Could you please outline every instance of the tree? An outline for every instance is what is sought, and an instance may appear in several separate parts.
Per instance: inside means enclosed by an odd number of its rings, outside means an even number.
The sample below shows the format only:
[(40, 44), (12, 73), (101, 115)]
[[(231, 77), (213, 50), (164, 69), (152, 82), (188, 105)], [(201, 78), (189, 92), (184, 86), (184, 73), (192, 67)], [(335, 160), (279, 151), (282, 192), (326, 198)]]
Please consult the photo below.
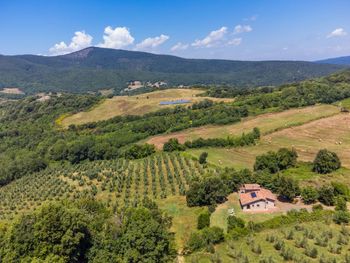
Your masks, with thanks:
[(311, 204), (316, 202), (318, 198), (318, 192), (314, 187), (308, 186), (304, 188), (303, 188), (301, 192), (301, 195), (305, 204)]
[(126, 159), (137, 159), (144, 158), (154, 153), (155, 153), (155, 146), (152, 144), (144, 144), (142, 145), (134, 144), (124, 152), (124, 155)]
[(199, 163), (201, 164), (205, 164), (207, 161), (208, 153), (206, 152), (202, 152), (199, 157)]
[(119, 242), (120, 252), (125, 262), (164, 262), (171, 261), (175, 255), (173, 235), (168, 230), (169, 225), (167, 223), (158, 213), (143, 207), (136, 208), (132, 208), (128, 210), (122, 226), (120, 240), (116, 240)]
[(258, 155), (256, 158), (256, 160), (254, 166), (254, 170), (257, 171), (261, 171), (266, 170), (272, 173), (275, 173), (279, 171), (277, 156), (275, 152), (269, 152), (267, 153), (262, 155)]
[(284, 170), (290, 167), (294, 167), (296, 165), (297, 159), (297, 154), (295, 150), (294, 149), (290, 150), (286, 148), (282, 148), (275, 152), (270, 151), (265, 154), (260, 155), (256, 157), (256, 160), (254, 166), (254, 170), (257, 171), (267, 171), (271, 173), (276, 173), (281, 170)]
[(333, 221), (337, 224), (345, 224), (349, 223), (350, 219), (350, 216), (349, 212), (345, 211), (336, 211), (333, 216)]
[(343, 199), (345, 198), (341, 196), (337, 196), (336, 201), (336, 205), (335, 210), (338, 211), (347, 211), (347, 204), (345, 199)]
[(244, 220), (235, 216), (229, 216), (227, 219), (227, 230), (230, 231), (236, 228), (243, 228), (245, 227), (245, 223)]
[(199, 230), (210, 226), (210, 215), (208, 211), (203, 213), (202, 213), (198, 216), (197, 223), (197, 229), (199, 229)]
[(300, 189), (297, 181), (294, 179), (290, 177), (284, 176), (279, 176), (278, 179), (278, 193), (285, 198), (291, 201), (292, 200), (298, 195), (300, 194)]
[(211, 177), (206, 177), (199, 181), (195, 181), (190, 185), (189, 189), (186, 193), (186, 199), (188, 207), (197, 206), (210, 205), (224, 202), (226, 199), (226, 197), (230, 191), (228, 187), (223, 182), (220, 178), (213, 176), (209, 176)]
[(163, 151), (168, 152), (177, 151), (181, 151), (185, 150), (185, 146), (179, 143), (178, 139), (176, 138), (170, 138), (168, 142), (164, 143), (163, 147)]
[(318, 198), (320, 202), (324, 204), (329, 206), (334, 205), (335, 201), (335, 194), (334, 189), (332, 185), (325, 185), (320, 188), (319, 188), (318, 192), (319, 198)]
[(313, 171), (322, 174), (326, 174), (336, 170), (340, 168), (341, 164), (341, 163), (336, 153), (326, 150), (328, 149), (324, 149), (319, 151), (313, 163)]
[(53, 203), (43, 207), (37, 212), (23, 216), (17, 221), (13, 225), (9, 230), (6, 248), (7, 254), (3, 257), (10, 262), (16, 262), (15, 258), (28, 258), (45, 260), (54, 259), (56, 260), (47, 262), (80, 262), (85, 260), (86, 252), (91, 246), (91, 234), (88, 228), (88, 223), (84, 214), (78, 209), (60, 204)]
[(294, 167), (296, 165), (297, 159), (298, 156), (296, 151), (295, 150), (295, 149), (290, 150), (286, 148), (282, 148), (278, 150), (277, 155), (278, 162), (278, 166), (280, 170), (284, 170), (290, 167)]

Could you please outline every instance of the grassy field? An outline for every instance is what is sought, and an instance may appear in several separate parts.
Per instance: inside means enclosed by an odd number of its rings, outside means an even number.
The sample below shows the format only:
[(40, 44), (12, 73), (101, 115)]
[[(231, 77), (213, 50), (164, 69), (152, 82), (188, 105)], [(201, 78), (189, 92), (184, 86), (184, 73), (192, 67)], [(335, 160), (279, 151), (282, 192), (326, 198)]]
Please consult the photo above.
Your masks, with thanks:
[[(188, 99), (192, 102), (184, 105), (190, 105), (209, 97), (195, 97), (199, 94), (203, 93), (203, 90), (195, 89), (169, 89), (132, 96), (117, 96), (110, 99), (107, 99), (89, 111), (85, 112), (81, 112), (64, 118), (61, 122), (63, 127), (67, 127), (71, 124), (81, 124), (108, 119), (120, 115), (140, 115), (168, 107), (174, 107), (174, 105), (158, 105), (162, 101), (170, 101), (182, 99)], [(228, 99), (208, 98), (215, 101), (231, 101), (234, 99)]]
[(203, 126), (201, 127), (189, 129), (179, 132), (151, 137), (147, 141), (148, 143), (155, 144), (157, 148), (161, 148), (163, 144), (171, 138), (177, 138), (182, 143), (187, 140), (194, 139), (201, 137), (203, 138), (218, 137), (236, 136), (240, 135), (244, 132), (250, 132), (255, 127), (259, 127), (263, 134), (269, 133), (281, 129), (293, 126), (297, 126), (311, 121), (330, 116), (339, 113), (339, 108), (332, 105), (318, 105), (309, 107), (297, 109), (293, 109), (282, 112), (264, 114), (254, 117), (250, 117), (236, 124), (221, 126)]
[(188, 152), (198, 157), (201, 152), (206, 151), (209, 153), (208, 161), (215, 164), (236, 167), (239, 168), (252, 168), (256, 156), (271, 150), (274, 151), (282, 147), (295, 148), (299, 156), (299, 160), (308, 162), (313, 161), (317, 152), (321, 149), (326, 148), (337, 153), (341, 160), (344, 167), (350, 168), (350, 114), (344, 113), (310, 122), (299, 126), (288, 128), (262, 136), (261, 140), (257, 145), (248, 147), (225, 149), (227, 148), (217, 148), (189, 150)]
[[(295, 225), (274, 230), (268, 230), (243, 238), (236, 240), (232, 240), (216, 246), (216, 254), (212, 254), (201, 252), (187, 257), (186, 262), (246, 262), (349, 262), (344, 260), (349, 254), (349, 227), (344, 227), (327, 222), (312, 222)], [(312, 257), (309, 253), (313, 249), (317, 251)], [(277, 243), (282, 244), (283, 249), (278, 249)]]
[(174, 196), (161, 200), (157, 201), (160, 208), (173, 218), (171, 231), (175, 232), (175, 239), (179, 252), (183, 249), (190, 235), (197, 227), (197, 219), (198, 215), (206, 210), (206, 207), (195, 207), (191, 208), (187, 207), (186, 200), (185, 196)]

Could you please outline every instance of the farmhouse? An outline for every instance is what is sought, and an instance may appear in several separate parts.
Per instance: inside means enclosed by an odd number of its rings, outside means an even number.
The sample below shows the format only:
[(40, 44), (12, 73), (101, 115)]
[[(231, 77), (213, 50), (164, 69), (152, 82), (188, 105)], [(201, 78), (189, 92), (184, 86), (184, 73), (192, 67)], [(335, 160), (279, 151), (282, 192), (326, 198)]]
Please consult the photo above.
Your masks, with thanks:
[(239, 191), (239, 198), (241, 206), (244, 212), (245, 211), (264, 211), (275, 208), (276, 197), (271, 191), (264, 188), (257, 184), (245, 184), (243, 185), (242, 185)]

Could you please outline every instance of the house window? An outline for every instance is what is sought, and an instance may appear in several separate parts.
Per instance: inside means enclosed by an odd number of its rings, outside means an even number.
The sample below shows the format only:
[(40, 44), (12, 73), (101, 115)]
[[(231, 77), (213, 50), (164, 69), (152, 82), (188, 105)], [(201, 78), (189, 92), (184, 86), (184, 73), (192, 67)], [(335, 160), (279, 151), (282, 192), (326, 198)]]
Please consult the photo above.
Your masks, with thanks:
[(250, 209), (250, 205), (247, 205), (247, 209)]
[(260, 207), (260, 204), (257, 204), (257, 207)]

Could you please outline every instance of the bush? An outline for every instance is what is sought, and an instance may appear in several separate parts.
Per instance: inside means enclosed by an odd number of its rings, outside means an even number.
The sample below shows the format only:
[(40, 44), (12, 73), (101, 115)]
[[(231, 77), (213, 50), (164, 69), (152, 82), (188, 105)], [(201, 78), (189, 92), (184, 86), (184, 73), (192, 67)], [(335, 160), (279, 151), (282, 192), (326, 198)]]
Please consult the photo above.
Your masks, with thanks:
[(168, 152), (177, 151), (181, 151), (185, 150), (185, 146), (179, 143), (178, 139), (176, 138), (170, 138), (168, 142), (164, 143), (163, 147), (163, 151)]
[(342, 196), (338, 196), (336, 199), (336, 205), (335, 210), (338, 211), (347, 211), (347, 205), (346, 201)]
[(198, 232), (193, 232), (195, 233), (191, 233), (191, 234), (188, 241), (187, 242), (186, 247), (186, 251), (187, 249), (189, 253), (191, 253), (202, 248), (206, 245), (204, 240), (202, 234)]
[(191, 184), (189, 189), (186, 193), (186, 197), (187, 205), (190, 207), (196, 206), (211, 205), (224, 202), (226, 199), (226, 197), (230, 191), (226, 184), (225, 185), (220, 178), (213, 176), (209, 177), (206, 177), (199, 181), (196, 181)]
[(205, 213), (201, 213), (198, 217), (197, 222), (197, 229), (199, 229), (199, 230), (210, 226), (210, 216), (209, 212), (203, 212)]
[(313, 171), (322, 174), (326, 174), (336, 170), (340, 168), (341, 164), (341, 163), (336, 153), (324, 149), (319, 151), (313, 163)]
[(271, 173), (275, 173), (281, 170), (284, 170), (290, 167), (294, 167), (296, 165), (297, 157), (298, 157), (296, 151), (293, 149), (290, 150), (286, 148), (282, 148), (277, 151), (278, 152), (273, 152), (271, 151), (265, 154), (260, 155), (256, 157), (256, 160), (254, 166), (254, 170), (257, 171), (261, 171), (266, 170), (270, 172)]
[(203, 237), (207, 244), (217, 244), (223, 241), (224, 241), (224, 234), (223, 229), (213, 226), (215, 227), (209, 227), (202, 230)]
[(329, 185), (323, 185), (318, 191), (319, 198), (318, 198), (320, 202), (328, 206), (330, 206), (334, 205), (335, 201), (335, 194), (333, 186)]
[(245, 223), (244, 220), (235, 216), (229, 216), (227, 219), (227, 230), (229, 231), (236, 228), (243, 228), (245, 227)]
[(333, 216), (333, 221), (337, 224), (341, 224), (345, 223), (345, 224), (349, 223), (350, 219), (350, 215), (349, 212), (345, 211), (336, 211)]
[(132, 145), (131, 147), (124, 151), (124, 157), (127, 159), (137, 159), (144, 158), (151, 155), (151, 154), (155, 153), (155, 146), (152, 144), (145, 144), (141, 145), (135, 144), (136, 145)]
[(301, 195), (305, 204), (311, 204), (316, 202), (318, 198), (318, 192), (314, 187), (308, 186), (304, 188), (303, 188), (301, 192)]
[(199, 157), (199, 162), (200, 164), (204, 164), (207, 162), (206, 158), (207, 160), (208, 154), (207, 152), (202, 152), (200, 156)]

